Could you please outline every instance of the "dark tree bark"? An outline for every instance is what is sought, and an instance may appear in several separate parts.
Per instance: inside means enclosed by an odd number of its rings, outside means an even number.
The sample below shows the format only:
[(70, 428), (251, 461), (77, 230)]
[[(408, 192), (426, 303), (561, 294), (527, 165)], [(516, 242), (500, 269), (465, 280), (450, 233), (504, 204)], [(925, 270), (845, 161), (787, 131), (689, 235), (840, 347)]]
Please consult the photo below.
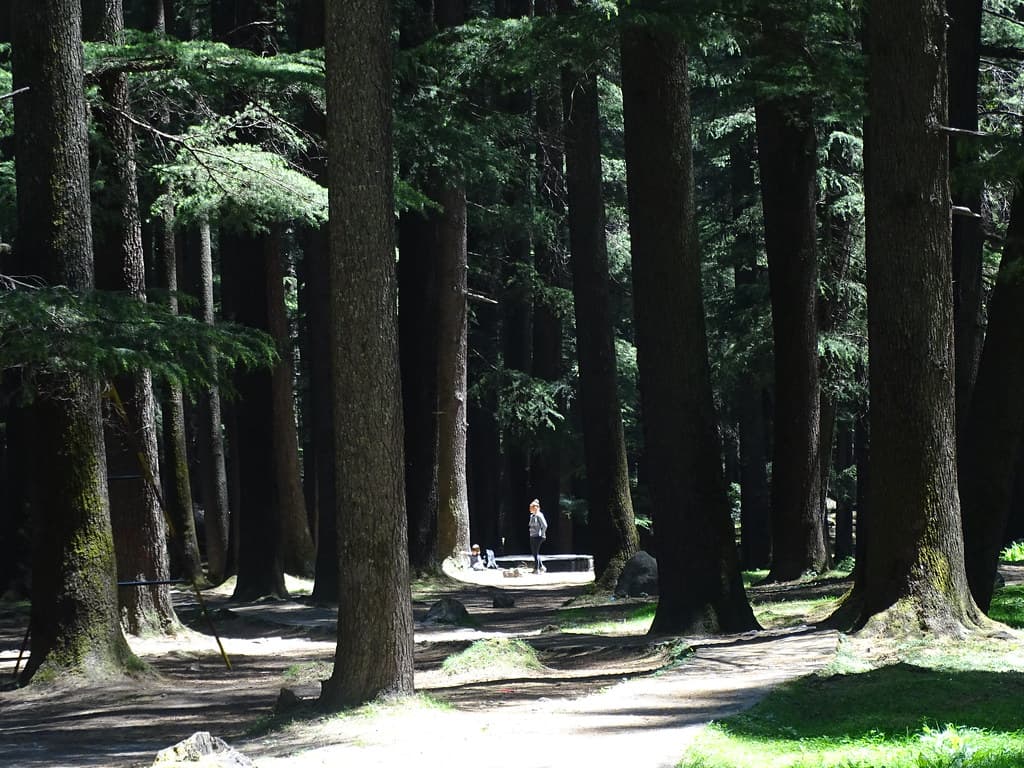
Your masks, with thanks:
[[(857, 502), (853, 487), (848, 483), (844, 482), (837, 488), (836, 499), (835, 546), (834, 551), (836, 559), (840, 560), (854, 556), (854, 510)], [(855, 464), (854, 434), (851, 421), (841, 420), (837, 431), (836, 470), (837, 474), (842, 473)]]
[[(204, 511), (204, 535), (208, 570), (211, 581), (218, 584), (226, 578), (230, 519), (224, 442), (222, 432), (222, 416), (220, 387), (212, 386), (200, 394), (198, 401), (198, 474)], [(213, 324), (215, 317), (211, 227), (208, 221), (203, 220), (188, 233), (185, 258), (190, 270), (190, 290), (198, 300), (196, 311), (197, 318), (207, 324)]]
[(701, 288), (700, 259), (694, 220), (694, 191), (688, 67), (685, 46), (675, 35), (633, 21), (622, 35), (623, 100), (638, 362), (644, 422), (646, 468), (652, 498), (660, 599), (650, 632), (684, 634), (744, 631), (758, 626), (744, 594), (722, 465), (722, 450), (712, 392)]
[[(952, 219), (952, 267), (953, 273), (956, 415), (959, 456), (965, 458), (963, 442), (982, 346), (982, 268), (984, 236), (981, 218), (957, 215)], [(982, 0), (947, 0), (946, 7), (949, 18), (947, 37), (947, 56), (949, 125), (970, 131), (978, 131), (978, 86), (981, 36)], [(977, 161), (977, 148), (970, 138), (953, 136), (950, 140), (950, 179), (953, 205), (964, 207), (977, 214), (981, 214), (983, 183), (972, 177), (970, 166)]]
[[(148, 371), (115, 377), (109, 393), (105, 437), (111, 521), (114, 531), (118, 581), (167, 582), (170, 570), (167, 552), (167, 531), (159, 493), (159, 467), (153, 386)], [(129, 108), (128, 80), (124, 73), (108, 73), (99, 80), (104, 102), (95, 115), (105, 141), (96, 165), (110, 170), (96, 202), (103, 215), (93, 226), (93, 238), (96, 248), (96, 282), (99, 289), (124, 292), (145, 302), (145, 271), (138, 195), (133, 130), (127, 115)], [(167, 583), (123, 588), (118, 592), (123, 629), (132, 634), (174, 631), (178, 624)], [(117, 44), (123, 41), (124, 22), (122, 0), (88, 0), (84, 5), (83, 32), (85, 39)]]
[(1009, 516), (1003, 541), (1004, 545), (1009, 545), (1017, 541), (1024, 540), (1024, 443), (1018, 450), (1014, 475), (1014, 486), (1011, 493)]
[(413, 688), (413, 629), (409, 593), (401, 401), (397, 341), (391, 137), (391, 24), (389, 4), (362, 0), (328, 0), (325, 26), (329, 151), (332, 314), (330, 330), (334, 400), (340, 576), (337, 647), (333, 674), (323, 687), (320, 704), (332, 709), (360, 704), (383, 694), (409, 694)]
[[(741, 545), (740, 549), (741, 565), (746, 568), (766, 568), (771, 560), (770, 488), (767, 469), (769, 457), (769, 438), (764, 391), (768, 379), (767, 362), (761, 355), (753, 354), (750, 369), (738, 384), (735, 396), (735, 410), (739, 435), (739, 464), (741, 495)], [(764, 268), (757, 265), (758, 247), (752, 233), (740, 226), (756, 196), (753, 135), (737, 137), (730, 146), (730, 190), (733, 219), (737, 226), (733, 248), (733, 253), (736, 265), (734, 273), (736, 305), (749, 316), (753, 315), (755, 305), (760, 305), (767, 294), (767, 279)]]
[[(438, 497), (436, 559), (440, 561), (469, 549), (469, 512), (466, 474), (467, 410), (468, 314), (467, 302), (468, 274), (466, 195), (464, 185), (443, 181), (436, 192), (436, 200), (441, 206), (437, 228), (438, 332), (437, 362), (438, 432)], [(463, 23), (466, 17), (465, 0), (435, 0), (435, 16), (438, 29), (447, 29)]]
[[(66, 675), (106, 678), (139, 663), (128, 648), (118, 622), (116, 586), (117, 576), (106, 486), (106, 470), (98, 384), (75, 374), (49, 375), (39, 382), (43, 391), (31, 409), (30, 450), (32, 465), (47, 470), (32, 475), (33, 568), (30, 658), (20, 678), (24, 684), (41, 672), (56, 680)], [(17, 0), (12, 6), (14, 88), (28, 88), (14, 102), (19, 257), (48, 283), (86, 292), (94, 287), (90, 213), (88, 157), (81, 38), (81, 5), (73, 0)]]
[[(262, 283), (250, 285), (267, 304), (265, 309), (257, 310), (253, 304), (255, 297), (247, 296), (244, 301), (251, 319), (246, 324), (267, 332), (275, 340), (280, 360), (272, 371), (264, 373), (270, 381), (270, 401), (264, 404), (261, 418), (270, 418), (271, 430), (261, 432), (264, 442), (259, 446), (254, 445), (241, 448), (241, 452), (252, 457), (256, 465), (240, 462), (243, 488), (250, 483), (254, 466), (270, 466), (275, 475), (276, 492), (274, 514), (277, 519), (277, 531), (282, 540), (280, 546), (281, 567), (289, 572), (313, 575), (315, 555), (301, 488), (292, 384), (292, 351), (283, 296), (280, 231), (274, 228), (270, 233), (246, 236), (248, 250), (257, 255), (257, 270), (262, 276)], [(210, 6), (213, 35), (217, 39), (261, 55), (268, 55), (278, 51), (276, 0), (216, 0)], [(254, 456), (257, 448), (270, 454), (270, 459)], [(244, 508), (238, 511), (243, 517), (247, 514)], [(241, 404), (243, 410), (253, 407)]]
[(957, 637), (985, 622), (969, 592), (965, 570), (955, 463), (952, 272), (947, 139), (935, 126), (944, 124), (946, 116), (945, 35), (944, 3), (940, 0), (892, 0), (873, 6), (869, 18), (869, 77), (866, 143), (867, 269), (871, 412), (870, 505), (872, 523), (866, 529), (867, 547), (853, 590), (833, 618), (836, 624), (869, 633), (899, 636), (927, 634)]
[[(533, 298), (532, 373), (535, 378), (551, 382), (561, 380), (566, 373), (562, 350), (564, 334), (563, 309), (557, 302), (557, 293), (570, 287), (565, 206), (564, 145), (562, 137), (562, 114), (559, 84), (556, 78), (539, 82), (535, 88), (537, 192), (538, 202), (553, 223), (549, 237), (542, 233), (535, 238), (534, 253), (536, 271), (546, 290)], [(548, 538), (554, 551), (571, 551), (570, 521), (560, 512), (563, 428), (541, 431), (529, 460), (532, 489), (536, 497), (544, 501), (549, 528)], [(542, 1), (536, 7), (537, 16), (554, 14), (554, 3)]]
[[(170, 382), (165, 389), (162, 412), (163, 440), (164, 444), (162, 470), (164, 502), (170, 526), (169, 537), (172, 573), (194, 583), (205, 583), (192, 506), (191, 481), (188, 464), (183, 396), (180, 385)], [(167, 201), (158, 224), (155, 254), (162, 287), (167, 293), (167, 302), (172, 312), (178, 313), (177, 291), (178, 287), (177, 243), (173, 229), (174, 211), (173, 202)]]
[(293, 393), (294, 359), (292, 342), (285, 305), (283, 251), (281, 243), (281, 228), (276, 225), (264, 239), (265, 298), (267, 305), (267, 330), (275, 342), (280, 361), (271, 371), (273, 407), (270, 416), (272, 420), (271, 448), (274, 470), (277, 475), (279, 530), (282, 541), (282, 564), (286, 572), (298, 575), (313, 576), (316, 555), (310, 530), (300, 478), (298, 437)]
[[(332, 392), (330, 369), (329, 315), (330, 299), (328, 256), (329, 247), (327, 225), (315, 229), (304, 229), (299, 233), (303, 254), (304, 284), (298, 297), (306, 319), (307, 343), (304, 351), (308, 384), (308, 418), (306, 426), (310, 446), (304, 456), (306, 474), (304, 480), (312, 492), (307, 500), (307, 508), (315, 522), (316, 561), (313, 599), (320, 604), (332, 604), (338, 601), (338, 564)], [(320, 0), (302, 0), (298, 36), (300, 49), (322, 48), (324, 41), (324, 3)], [(326, 132), (324, 117), (311, 104), (302, 110), (305, 129), (322, 138)], [(307, 171), (322, 184), (327, 185), (326, 157), (318, 155), (307, 159)]]
[[(600, 585), (611, 589), (626, 561), (637, 551), (638, 545), (631, 498), (622, 420), (617, 389), (617, 366), (610, 303), (610, 293), (604, 207), (602, 191), (599, 107), (596, 75), (566, 70), (562, 74), (562, 88), (569, 228), (579, 371), (579, 396), (583, 425), (589, 523), (595, 570)], [(559, 12), (572, 12), (571, 0), (560, 0)]]
[[(271, 372), (264, 370), (248, 371), (237, 373), (236, 436), (230, 447), (240, 467), (240, 490), (238, 506), (234, 508), (238, 517), (238, 576), (234, 597), (243, 600), (253, 600), (265, 596), (287, 596), (283, 575), (284, 552), (281, 531), (282, 520), (277, 506), (279, 498), (279, 476), (271, 448), (275, 437), (273, 422), (274, 396)], [(268, 239), (261, 236), (233, 234), (222, 231), (220, 241), (224, 292), (231, 297), (227, 308), (233, 313), (227, 317), (250, 327), (269, 328), (266, 261), (277, 256), (277, 249), (268, 248)]]
[(771, 498), (772, 534), (772, 566), (767, 580), (779, 581), (797, 579), (806, 571), (823, 571), (829, 563), (824, 521), (820, 510), (819, 439), (820, 401), (818, 374), (816, 203), (816, 142), (809, 99), (788, 101), (761, 100), (756, 107), (758, 149), (772, 313), (775, 365), (775, 403)]
[(974, 599), (983, 611), (989, 608), (1012, 497), (1014, 479), (1024, 431), (1024, 342), (1024, 194), (1021, 187), (1024, 179), (1018, 179), (1018, 186), (1014, 194), (1001, 264), (988, 308), (988, 325), (968, 420), (963, 437), (964, 452), (961, 458), (960, 495), (962, 509), (967, 575)]
[(466, 476), (468, 326), (467, 298), (468, 274), (466, 231), (466, 200), (464, 189), (447, 187), (437, 196), (443, 212), (438, 228), (438, 349), (437, 353), (438, 431), (438, 492), (437, 557), (439, 561), (469, 549), (469, 515)]
[(406, 494), (409, 535), (410, 565), (414, 571), (421, 572), (434, 568), (438, 513), (438, 337), (438, 296), (436, 268), (436, 217), (432, 214), (407, 211), (402, 213), (399, 224), (399, 258), (397, 275), (399, 295), (399, 338), (403, 400)]

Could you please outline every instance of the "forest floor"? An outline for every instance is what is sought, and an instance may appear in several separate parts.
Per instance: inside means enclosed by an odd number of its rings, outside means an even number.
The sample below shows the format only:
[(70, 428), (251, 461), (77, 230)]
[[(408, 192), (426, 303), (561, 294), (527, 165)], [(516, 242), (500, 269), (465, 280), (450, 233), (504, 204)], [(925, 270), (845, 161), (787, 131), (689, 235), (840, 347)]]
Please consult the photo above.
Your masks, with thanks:
[[(156, 673), (147, 677), (80, 687), (55, 685), (0, 691), (0, 764), (21, 768), (148, 767), (158, 751), (202, 729), (222, 738), (263, 768), (322, 766), (445, 766), (463, 761), (496, 768), (615, 764), (624, 757), (635, 768), (675, 765), (700, 726), (750, 706), (776, 684), (821, 669), (836, 655), (838, 635), (803, 624), (719, 638), (655, 638), (642, 634), (621, 634), (613, 627), (650, 601), (613, 599), (589, 594), (590, 574), (554, 573), (507, 578), (493, 571), (437, 580), (418, 590), (413, 605), (416, 622), (416, 688), (422, 695), (408, 702), (373, 706), (344, 716), (321, 717), (300, 707), (289, 723), (273, 716), (280, 688), (289, 688), (303, 700), (314, 700), (330, 670), (334, 651), (335, 611), (311, 605), (305, 598), (244, 604), (232, 602), (225, 587), (204, 594), (233, 667), (228, 672), (191, 596), (184, 591), (175, 597), (183, 620), (190, 628), (171, 638), (131, 638), (132, 648)], [(520, 637), (536, 649), (543, 668), (524, 672), (495, 666), (454, 675), (441, 670), (443, 659), (487, 637)], [(10, 678), (28, 619), (24, 607), (0, 603), (0, 683)], [(814, 600), (843, 593), (849, 583), (836, 579), (823, 583), (751, 588), (751, 600)], [(475, 626), (455, 627), (422, 623), (430, 604), (443, 597), (455, 597), (467, 606)], [(591, 635), (567, 631), (567, 614), (612, 621), (611, 628)], [(514, 608), (492, 608), (493, 596), (501, 591), (515, 598)]]

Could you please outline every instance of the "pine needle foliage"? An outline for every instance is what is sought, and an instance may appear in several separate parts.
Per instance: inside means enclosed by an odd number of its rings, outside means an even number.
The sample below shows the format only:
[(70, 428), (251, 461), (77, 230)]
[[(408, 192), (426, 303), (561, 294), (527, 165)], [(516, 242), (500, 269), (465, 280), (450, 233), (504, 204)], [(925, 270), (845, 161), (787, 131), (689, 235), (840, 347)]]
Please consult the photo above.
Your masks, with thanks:
[(228, 323), (207, 325), (191, 317), (172, 314), (164, 305), (140, 302), (129, 294), (101, 291), (78, 293), (63, 287), (32, 287), (4, 278), (0, 287), (0, 371), (19, 370), (26, 399), (41, 394), (34, 386), (50, 374), (76, 373), (103, 380), (122, 374), (150, 370), (156, 378), (175, 383), (193, 393), (218, 383), (223, 388), (229, 380), (225, 373), (238, 365), (248, 368), (269, 367), (278, 359), (272, 339), (260, 331)]

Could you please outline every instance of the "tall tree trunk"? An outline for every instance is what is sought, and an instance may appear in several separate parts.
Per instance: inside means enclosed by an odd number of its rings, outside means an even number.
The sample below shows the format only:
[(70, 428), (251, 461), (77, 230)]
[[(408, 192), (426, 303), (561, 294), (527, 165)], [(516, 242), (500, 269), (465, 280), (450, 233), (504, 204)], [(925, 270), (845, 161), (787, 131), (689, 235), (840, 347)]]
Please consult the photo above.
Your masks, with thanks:
[[(534, 244), (536, 272), (545, 289), (533, 298), (532, 376), (550, 383), (562, 379), (566, 373), (562, 352), (564, 333), (563, 315), (566, 309), (557, 303), (560, 292), (569, 287), (565, 200), (564, 155), (561, 103), (558, 80), (553, 78), (538, 83), (535, 89), (535, 109), (537, 137), (537, 195), (541, 208), (551, 219), (550, 234), (542, 232), (536, 236)], [(550, 539), (554, 550), (571, 551), (565, 547), (572, 541), (563, 534), (571, 527), (569, 519), (563, 516), (560, 509), (563, 428), (559, 426), (554, 430), (541, 430), (529, 461), (533, 493), (546, 504)], [(554, 14), (554, 3), (543, 0), (537, 4), (536, 12), (539, 17)]]
[[(240, 492), (238, 506), (234, 508), (238, 519), (238, 577), (234, 595), (236, 599), (253, 600), (265, 596), (287, 596), (283, 575), (284, 556), (279, 498), (279, 476), (271, 447), (275, 438), (273, 421), (274, 399), (272, 373), (266, 369), (240, 372), (237, 376), (236, 437), (230, 448), (240, 467)], [(234, 313), (226, 317), (251, 327), (265, 329), (269, 328), (266, 262), (277, 255), (275, 250), (268, 257), (266, 237), (222, 232), (220, 239), (224, 293), (231, 296), (228, 306)]]
[[(172, 574), (188, 579), (193, 584), (205, 582), (199, 549), (192, 504), (191, 482), (188, 465), (183, 396), (181, 386), (175, 383), (168, 383), (165, 390), (162, 412), (163, 437), (164, 445), (162, 470), (164, 502), (170, 528), (169, 533)], [(177, 285), (177, 245), (173, 229), (174, 205), (169, 199), (164, 205), (158, 227), (155, 253), (163, 289), (167, 292), (167, 303), (173, 314), (178, 312)]]
[[(617, 364), (610, 304), (610, 288), (602, 182), (598, 88), (596, 75), (567, 70), (562, 72), (562, 90), (570, 241), (579, 372), (579, 397), (582, 414), (589, 522), (594, 563), (599, 584), (606, 589), (613, 587), (626, 561), (639, 549), (631, 499), (622, 419), (617, 389)], [(572, 12), (571, 0), (560, 0), (559, 12)]]
[(466, 199), (464, 189), (448, 187), (442, 190), (437, 198), (444, 211), (438, 225), (438, 390), (438, 499), (437, 558), (441, 560), (469, 549), (469, 515), (466, 477), (468, 324), (467, 301)]
[[(169, 577), (166, 525), (159, 495), (159, 465), (153, 388), (150, 374), (146, 371), (115, 377), (108, 398), (105, 438), (111, 520), (114, 536), (119, 581), (166, 582)], [(99, 223), (94, 221), (93, 238), (96, 248), (96, 282), (99, 289), (125, 292), (139, 300), (145, 302), (145, 273), (132, 125), (128, 119), (129, 97), (127, 76), (123, 73), (109, 73), (101, 76), (100, 87), (104, 102), (96, 117), (109, 149), (96, 165), (110, 169), (96, 205), (104, 214)], [(121, 617), (125, 630), (132, 634), (173, 631), (178, 625), (167, 583), (123, 587), (119, 593)], [(124, 20), (121, 0), (88, 0), (84, 5), (83, 31), (85, 39), (116, 44), (123, 42)]]
[(421, 572), (434, 568), (438, 518), (438, 313), (437, 248), (437, 216), (431, 213), (408, 211), (402, 213), (399, 224), (399, 258), (397, 275), (399, 295), (399, 340), (403, 400), (406, 494), (408, 520), (410, 565), (414, 571)]
[(926, 634), (959, 637), (985, 620), (971, 597), (965, 571), (955, 459), (953, 346), (950, 210), (947, 139), (936, 127), (946, 122), (945, 17), (943, 0), (892, 0), (873, 6), (869, 18), (869, 79), (866, 145), (867, 258), (871, 412), (870, 507), (873, 522), (866, 530), (868, 548), (853, 590), (835, 615), (834, 622), (857, 630), (898, 636)]
[[(467, 409), (468, 317), (467, 303), (468, 275), (466, 197), (464, 185), (442, 181), (435, 197), (441, 208), (437, 232), (438, 308), (437, 388), (438, 404), (438, 494), (437, 561), (469, 549), (469, 512), (466, 473)], [(436, 27), (441, 30), (461, 25), (467, 16), (465, 0), (435, 0)]]
[[(741, 505), (741, 565), (746, 568), (765, 568), (771, 563), (770, 485), (768, 477), (769, 439), (764, 390), (769, 378), (764, 355), (750, 354), (752, 363), (737, 388), (735, 403), (739, 434)], [(757, 265), (758, 245), (752, 233), (741, 224), (754, 204), (757, 192), (754, 165), (755, 158), (753, 134), (746, 134), (736, 138), (730, 145), (730, 191), (732, 214), (736, 228), (733, 245), (735, 297), (737, 308), (749, 316), (755, 316), (755, 307), (760, 305), (767, 292), (767, 279), (764, 268)], [(747, 338), (756, 335), (747, 331)]]
[(320, 704), (331, 709), (361, 704), (382, 694), (407, 694), (413, 691), (413, 628), (409, 593), (401, 400), (397, 340), (391, 133), (391, 21), (389, 4), (363, 0), (327, 0), (326, 49), (330, 207), (332, 313), (330, 330), (334, 397), (339, 553), (342, 564), (339, 593), (338, 638), (333, 675), (324, 685)]
[[(841, 480), (836, 492), (835, 557), (839, 560), (854, 556), (854, 521), (853, 512), (857, 505), (857, 500), (852, 485), (847, 481)], [(854, 435), (851, 422), (844, 419), (839, 424), (837, 443), (836, 471), (839, 476), (855, 464)]]
[(281, 242), (282, 235), (280, 226), (275, 226), (264, 240), (265, 299), (267, 303), (267, 330), (274, 340), (280, 359), (271, 374), (273, 408), (271, 412), (272, 426), (271, 444), (278, 491), (277, 505), (282, 546), (282, 565), (287, 573), (312, 577), (314, 573), (315, 551), (310, 530), (300, 478), (298, 437), (294, 401), (294, 363), (293, 346), (285, 307), (283, 253)]
[[(955, 215), (952, 221), (952, 275), (953, 279), (956, 410), (956, 425), (960, 460), (967, 456), (963, 443), (982, 346), (982, 268), (984, 236), (981, 219), (969, 216)], [(946, 6), (948, 15), (947, 52), (949, 125), (969, 131), (978, 131), (978, 88), (981, 34), (982, 0), (947, 0)], [(950, 138), (950, 166), (952, 203), (980, 215), (982, 203), (982, 183), (972, 177), (970, 165), (977, 162), (978, 152), (973, 139), (965, 137)]]
[(964, 453), (961, 458), (960, 493), (962, 508), (967, 575), (975, 601), (982, 610), (988, 611), (1010, 506), (1024, 428), (1024, 358), (1024, 205), (1023, 178), (1019, 178), (1011, 207), (1010, 218), (1001, 264), (988, 308), (988, 328), (982, 353), (968, 421), (963, 436)]
[(694, 219), (694, 190), (687, 54), (683, 42), (674, 35), (633, 21), (622, 34), (623, 101), (638, 362), (644, 419), (645, 455), (652, 498), (658, 563), (659, 603), (650, 632), (683, 634), (745, 631), (758, 626), (744, 594), (722, 464), (722, 449), (713, 399), (701, 289), (700, 258)]
[[(30, 658), (20, 680), (24, 683), (43, 671), (54, 680), (66, 675), (106, 677), (138, 664), (126, 643), (118, 621), (116, 585), (117, 574), (106, 487), (106, 471), (98, 383), (75, 374), (53, 374), (39, 381), (44, 393), (31, 408), (30, 453), (33, 466), (47, 469), (32, 476), (33, 559)], [(81, 5), (75, 0), (18, 0), (12, 4), (14, 88), (27, 88), (14, 103), (19, 257), (50, 285), (61, 285), (85, 293), (94, 287), (90, 213), (88, 156), (81, 39)]]
[(820, 399), (818, 378), (817, 263), (815, 212), (816, 190), (816, 142), (809, 99), (793, 101), (762, 100), (756, 107), (758, 149), (772, 313), (775, 365), (775, 404), (771, 499), (772, 531), (772, 564), (768, 579), (773, 581), (794, 580), (807, 571), (823, 571), (828, 565), (828, 549), (820, 506), (819, 441)]
[[(208, 570), (211, 581), (218, 584), (227, 577), (228, 546), (230, 518), (224, 442), (222, 432), (222, 412), (219, 386), (213, 385), (199, 395), (198, 402), (198, 473), (204, 512), (204, 532)], [(204, 324), (213, 325), (215, 317), (211, 226), (204, 218), (188, 233), (185, 258), (190, 270), (190, 290), (198, 299), (196, 315)]]

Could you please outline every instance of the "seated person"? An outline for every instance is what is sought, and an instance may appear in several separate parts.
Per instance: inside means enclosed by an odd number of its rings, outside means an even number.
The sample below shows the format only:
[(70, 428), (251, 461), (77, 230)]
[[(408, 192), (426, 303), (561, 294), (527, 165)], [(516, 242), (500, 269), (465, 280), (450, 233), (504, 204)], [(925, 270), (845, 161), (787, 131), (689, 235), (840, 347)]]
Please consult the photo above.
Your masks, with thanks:
[(485, 570), (486, 565), (482, 556), (480, 548), (478, 544), (473, 544), (471, 548), (470, 559), (470, 568), (473, 570)]

